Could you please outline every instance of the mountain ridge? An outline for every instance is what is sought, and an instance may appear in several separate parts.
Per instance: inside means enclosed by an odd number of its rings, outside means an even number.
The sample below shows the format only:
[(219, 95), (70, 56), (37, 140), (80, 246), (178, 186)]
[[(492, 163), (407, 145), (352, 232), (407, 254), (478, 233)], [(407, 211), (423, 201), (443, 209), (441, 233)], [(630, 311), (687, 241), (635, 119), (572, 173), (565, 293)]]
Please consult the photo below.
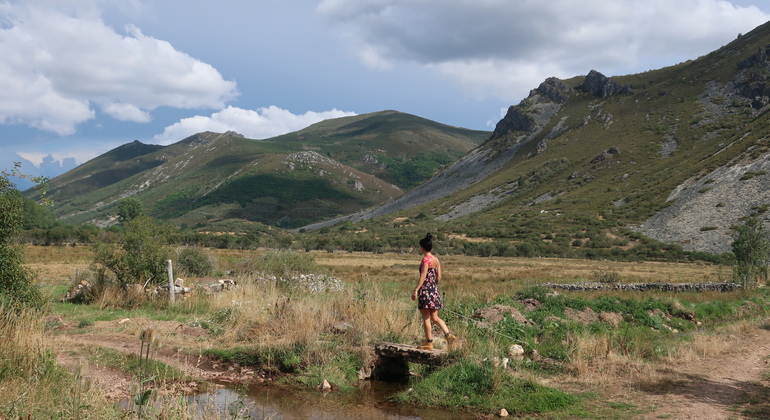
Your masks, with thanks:
[[(745, 217), (754, 215), (768, 222), (767, 209), (770, 178), (766, 175), (768, 150), (768, 118), (770, 22), (703, 57), (673, 66), (635, 75), (607, 77), (596, 71), (564, 81), (550, 77), (518, 104), (510, 107), (489, 140), (431, 179), (388, 204), (347, 216), (304, 227), (308, 229), (320, 229), (346, 220), (359, 221), (390, 215), (397, 217), (418, 213), (455, 224), (442, 230), (450, 230), (469, 223), (468, 217), (490, 229), (506, 230), (498, 221), (534, 206), (576, 220), (614, 220), (658, 239), (691, 250), (717, 253), (728, 252), (733, 227)], [(738, 181), (749, 174), (754, 185), (750, 193), (730, 194), (731, 188), (709, 190), (701, 184), (712, 176), (717, 184), (729, 174)], [(719, 202), (697, 211), (685, 205), (684, 195), (671, 193), (688, 183), (697, 188), (696, 199), (722, 192)], [(552, 230), (573, 222), (550, 220)], [(459, 188), (441, 188), (455, 183)], [(709, 219), (714, 226), (702, 224)]]

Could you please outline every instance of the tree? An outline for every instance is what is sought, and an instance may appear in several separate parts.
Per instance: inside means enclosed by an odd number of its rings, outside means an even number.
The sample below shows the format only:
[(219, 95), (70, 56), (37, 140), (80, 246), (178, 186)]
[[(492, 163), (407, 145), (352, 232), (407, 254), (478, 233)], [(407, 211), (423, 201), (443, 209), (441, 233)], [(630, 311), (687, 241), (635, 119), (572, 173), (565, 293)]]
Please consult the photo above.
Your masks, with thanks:
[(758, 280), (767, 281), (768, 277), (768, 266), (770, 263), (770, 239), (762, 221), (755, 217), (750, 217), (743, 225), (738, 227), (734, 235), (734, 240), (732, 246), (732, 250), (735, 257), (735, 262), (733, 268), (733, 281), (747, 288), (755, 286)]
[(136, 198), (132, 197), (121, 200), (118, 204), (118, 215), (120, 222), (124, 224), (144, 214), (143, 205), (141, 201)]
[[(22, 227), (24, 203), (22, 196), (10, 180), (11, 176), (21, 176), (18, 171), (19, 164), (16, 164), (13, 171), (9, 173), (5, 171), (0, 172), (0, 303), (4, 303), (16, 309), (27, 306), (37, 307), (42, 305), (42, 299), (38, 288), (33, 282), (33, 274), (24, 267), (24, 257), (21, 248), (12, 241)], [(32, 181), (38, 181), (34, 177)]]
[(98, 266), (102, 266), (114, 273), (121, 288), (132, 283), (138, 283), (143, 285), (148, 282), (158, 284), (166, 279), (166, 260), (170, 258), (171, 249), (168, 243), (171, 232), (169, 226), (160, 224), (148, 216), (139, 216), (126, 223), (124, 232), (115, 243), (109, 243), (102, 241), (96, 241), (92, 246), (94, 253), (94, 263)]

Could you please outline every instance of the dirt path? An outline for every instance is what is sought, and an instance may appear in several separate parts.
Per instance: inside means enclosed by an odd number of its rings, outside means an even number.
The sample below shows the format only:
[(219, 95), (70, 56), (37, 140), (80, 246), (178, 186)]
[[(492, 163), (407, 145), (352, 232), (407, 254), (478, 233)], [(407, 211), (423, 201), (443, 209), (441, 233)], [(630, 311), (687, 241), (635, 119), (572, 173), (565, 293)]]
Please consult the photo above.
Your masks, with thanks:
[(692, 419), (707, 420), (730, 419), (767, 419), (770, 414), (768, 381), (763, 380), (763, 375), (769, 372), (768, 357), (770, 353), (770, 331), (756, 326), (744, 334), (725, 336), (731, 343), (731, 351), (716, 357), (701, 359), (693, 362), (671, 366), (665, 371), (666, 376), (673, 379), (673, 383), (661, 384), (658, 390), (647, 390), (652, 406), (657, 408), (646, 415), (644, 419)]
[(96, 350), (101, 347), (129, 355), (138, 355), (142, 344), (137, 337), (140, 330), (151, 326), (156, 330), (161, 344), (153, 354), (153, 359), (175, 368), (193, 379), (170, 385), (166, 392), (192, 393), (198, 390), (199, 381), (215, 381), (219, 383), (248, 382), (260, 382), (264, 380), (259, 373), (236, 364), (218, 363), (203, 356), (202, 351), (210, 346), (209, 342), (210, 338), (204, 329), (192, 327), (173, 321), (148, 321), (144, 319), (126, 319), (119, 321), (111, 321), (97, 322), (85, 328), (78, 328), (74, 323), (62, 321), (56, 331), (54, 346), (58, 353), (57, 362), (73, 371), (81, 358), (89, 359), (89, 374), (95, 385), (100, 388), (107, 399), (115, 401), (127, 398), (131, 392), (131, 384), (136, 381), (131, 373), (107, 367), (99, 361)]

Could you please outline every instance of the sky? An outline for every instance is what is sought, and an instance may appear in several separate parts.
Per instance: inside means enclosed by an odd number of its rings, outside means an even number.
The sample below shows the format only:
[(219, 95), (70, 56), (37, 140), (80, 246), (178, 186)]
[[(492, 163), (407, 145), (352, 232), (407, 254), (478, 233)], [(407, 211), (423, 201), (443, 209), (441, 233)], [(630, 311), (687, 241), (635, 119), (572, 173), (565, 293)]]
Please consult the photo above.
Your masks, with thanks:
[(0, 0), (0, 171), (19, 161), (25, 174), (55, 176), (123, 144), (138, 140), (144, 143), (169, 145), (201, 131), (236, 131), (250, 138), (263, 139), (298, 130), (324, 119), (388, 110), (406, 112), (449, 125), (491, 131), (510, 105), (517, 104), (548, 77), (569, 78), (596, 70), (608, 76), (636, 73), (672, 65), (707, 54), (770, 20), (770, 0), (755, 0), (399, 0)]

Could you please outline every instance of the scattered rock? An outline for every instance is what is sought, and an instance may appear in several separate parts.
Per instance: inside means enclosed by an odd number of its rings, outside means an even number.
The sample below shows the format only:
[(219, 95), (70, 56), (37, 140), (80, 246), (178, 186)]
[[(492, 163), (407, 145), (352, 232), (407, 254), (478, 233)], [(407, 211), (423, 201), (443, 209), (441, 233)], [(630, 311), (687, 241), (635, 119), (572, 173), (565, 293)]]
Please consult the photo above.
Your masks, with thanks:
[(324, 378), (323, 382), (316, 388), (322, 391), (328, 391), (332, 389), (332, 387), (329, 382), (325, 379)]
[(518, 344), (514, 344), (510, 346), (509, 345), (508, 354), (511, 358), (512, 358), (516, 360), (523, 360), (525, 353), (525, 352), (522, 346)]
[(331, 331), (335, 334), (343, 334), (353, 328), (353, 327), (350, 323), (344, 322), (340, 322), (335, 324), (331, 327)]
[(499, 417), (508, 417), (509, 415), (508, 411), (504, 408), (501, 408), (499, 412)]

